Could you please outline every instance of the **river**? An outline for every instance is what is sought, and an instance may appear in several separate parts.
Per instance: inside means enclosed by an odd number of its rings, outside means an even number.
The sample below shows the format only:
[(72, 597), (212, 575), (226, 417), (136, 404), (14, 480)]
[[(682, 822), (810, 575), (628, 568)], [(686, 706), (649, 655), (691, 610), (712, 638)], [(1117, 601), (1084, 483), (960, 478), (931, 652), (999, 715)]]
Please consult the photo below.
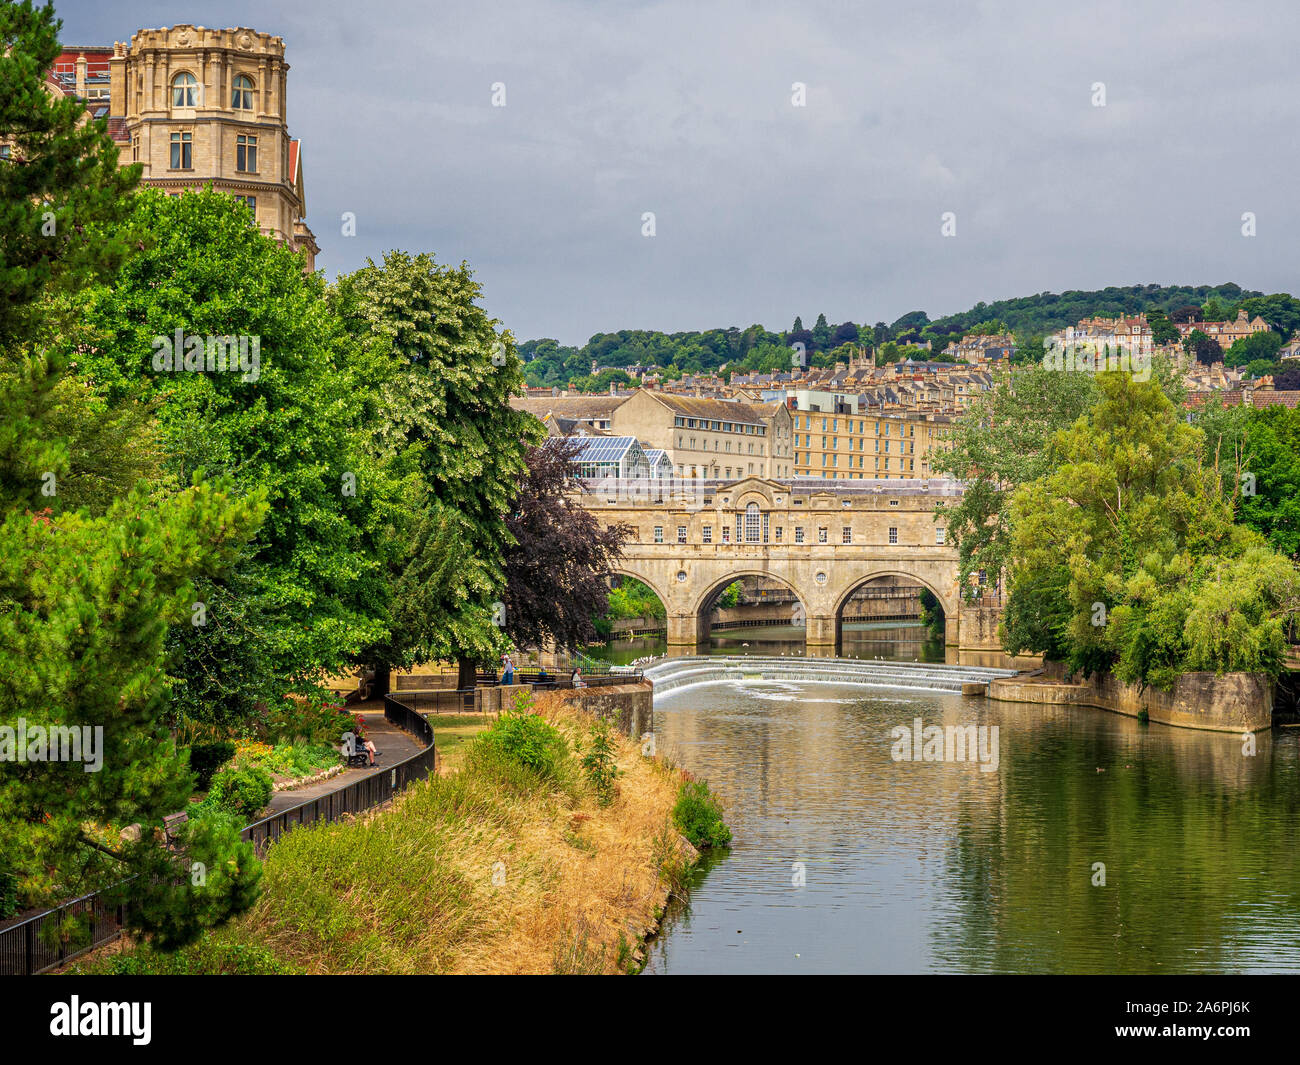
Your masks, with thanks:
[[(1016, 705), (925, 691), (745, 680), (668, 691), (656, 700), (654, 729), (659, 750), (674, 752), (681, 766), (707, 779), (726, 801), (735, 846), (698, 869), (687, 904), (673, 908), (650, 947), (647, 973), (1163, 973), (1300, 971), (1300, 729), (1259, 734), (1255, 755), (1244, 755), (1242, 737), (1155, 726), (1103, 711)], [(894, 761), (891, 728), (925, 724), (998, 726), (998, 769), (989, 773), (974, 763)]]

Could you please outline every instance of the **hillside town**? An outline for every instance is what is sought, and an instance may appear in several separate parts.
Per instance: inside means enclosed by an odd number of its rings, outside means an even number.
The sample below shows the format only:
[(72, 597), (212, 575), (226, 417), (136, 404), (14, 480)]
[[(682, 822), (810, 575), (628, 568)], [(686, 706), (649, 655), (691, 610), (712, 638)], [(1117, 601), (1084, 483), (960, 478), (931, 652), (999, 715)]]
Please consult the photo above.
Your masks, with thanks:
[[(909, 480), (931, 478), (933, 456), (952, 420), (1013, 365), (1017, 350), (1013, 335), (968, 334), (944, 348), (945, 362), (911, 357), (878, 365), (876, 350), (865, 348), (829, 367), (792, 367), (789, 371), (688, 374), (673, 379), (651, 366), (622, 367), (637, 386), (593, 394), (558, 388), (531, 388), (513, 404), (541, 419), (551, 437), (580, 438), (576, 460), (583, 477), (669, 477), (732, 480), (744, 477)], [(1241, 312), (1226, 322), (1171, 322), (1178, 339), (1156, 345), (1148, 316), (1090, 317), (1044, 338), (1046, 353), (1070, 353), (1072, 367), (1105, 368), (1106, 360), (1165, 357), (1180, 371), (1189, 409), (1217, 396), (1225, 405), (1296, 406), (1300, 391), (1275, 389), (1272, 375), (1254, 376), (1221, 360), (1205, 364), (1187, 353), (1185, 342), (1198, 331), (1224, 349), (1271, 328), (1262, 318)], [(1300, 341), (1291, 341), (1277, 356), (1300, 367)], [(592, 365), (592, 375), (611, 368)]]

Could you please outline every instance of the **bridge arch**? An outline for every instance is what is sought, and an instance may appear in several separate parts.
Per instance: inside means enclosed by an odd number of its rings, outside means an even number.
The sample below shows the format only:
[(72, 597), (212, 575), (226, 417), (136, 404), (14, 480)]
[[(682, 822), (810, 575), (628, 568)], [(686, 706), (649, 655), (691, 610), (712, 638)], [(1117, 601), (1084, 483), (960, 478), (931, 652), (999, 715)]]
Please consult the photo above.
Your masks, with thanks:
[(670, 609), (671, 601), (664, 589), (659, 586), (657, 582), (635, 567), (623, 564), (612, 567), (608, 572), (607, 576), (619, 576), (634, 579), (646, 585), (659, 599), (665, 610)]
[(894, 565), (873, 570), (867, 574), (854, 577), (837, 593), (833, 606), (834, 636), (835, 652), (837, 656), (843, 654), (844, 610), (854, 595), (873, 582), (887, 578), (896, 578), (912, 582), (927, 590), (935, 597), (944, 613), (946, 632), (955, 634), (958, 620), (959, 600), (954, 592), (945, 592), (934, 575), (925, 576), (914, 568)]

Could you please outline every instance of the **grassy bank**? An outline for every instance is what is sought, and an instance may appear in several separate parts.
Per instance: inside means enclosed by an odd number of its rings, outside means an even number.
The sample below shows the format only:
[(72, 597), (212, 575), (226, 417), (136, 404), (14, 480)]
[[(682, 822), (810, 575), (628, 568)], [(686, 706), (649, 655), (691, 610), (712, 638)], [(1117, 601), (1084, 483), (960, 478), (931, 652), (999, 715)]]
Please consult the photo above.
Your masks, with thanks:
[(698, 788), (676, 768), (642, 756), (639, 747), (612, 733), (603, 759), (593, 753), (603, 748), (590, 716), (542, 695), (537, 717), (512, 715), (459, 748), (456, 771), (412, 786), (392, 808), (349, 822), (296, 829), (271, 848), (266, 861), (262, 896), (250, 914), (176, 955), (162, 956), (145, 947), (94, 957), (77, 968), (91, 972), (524, 973), (636, 971), (643, 941), (698, 854), (679, 832), (673, 814), (688, 789), (697, 808)]

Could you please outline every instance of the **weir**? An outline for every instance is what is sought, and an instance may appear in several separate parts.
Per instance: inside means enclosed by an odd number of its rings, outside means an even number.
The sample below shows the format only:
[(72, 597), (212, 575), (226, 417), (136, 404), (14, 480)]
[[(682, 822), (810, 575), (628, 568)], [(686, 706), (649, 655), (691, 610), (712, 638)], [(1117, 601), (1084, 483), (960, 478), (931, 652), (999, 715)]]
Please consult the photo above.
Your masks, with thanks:
[(700, 684), (742, 681), (748, 679), (861, 685), (875, 688), (912, 689), (962, 694), (964, 684), (986, 685), (996, 679), (1016, 676), (1015, 670), (986, 667), (835, 658), (790, 658), (755, 656), (683, 656), (661, 660), (643, 669), (643, 676), (653, 683), (655, 697), (673, 690)]

